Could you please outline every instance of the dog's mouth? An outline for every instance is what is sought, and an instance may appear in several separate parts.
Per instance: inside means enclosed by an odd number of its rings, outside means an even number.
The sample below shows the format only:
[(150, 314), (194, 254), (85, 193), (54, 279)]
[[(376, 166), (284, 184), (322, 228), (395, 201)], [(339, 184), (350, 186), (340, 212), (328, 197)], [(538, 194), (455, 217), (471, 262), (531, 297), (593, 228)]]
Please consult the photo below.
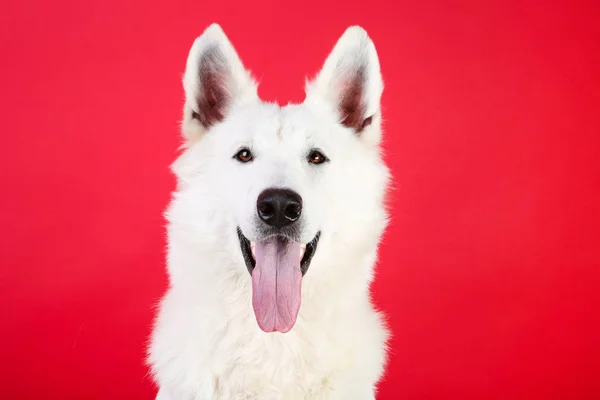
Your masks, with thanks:
[(305, 244), (300, 243), (283, 236), (276, 235), (254, 242), (249, 241), (238, 228), (237, 232), (243, 257), (247, 268), (252, 277), (253, 306), (258, 325), (264, 332), (288, 332), (295, 324), (301, 301), (301, 284), (302, 278), (307, 271), (317, 248), (320, 232), (309, 242)]
[[(242, 254), (247, 268), (251, 276), (256, 265), (256, 257), (255, 255), (256, 243), (249, 240), (243, 235), (242, 231), (238, 227), (237, 232), (240, 243)], [(306, 274), (316, 250), (319, 240), (321, 232), (318, 232), (312, 240), (305, 244), (300, 244), (300, 268), (303, 276)], [(266, 240), (277, 238), (283, 241), (294, 242), (286, 237), (272, 236)]]

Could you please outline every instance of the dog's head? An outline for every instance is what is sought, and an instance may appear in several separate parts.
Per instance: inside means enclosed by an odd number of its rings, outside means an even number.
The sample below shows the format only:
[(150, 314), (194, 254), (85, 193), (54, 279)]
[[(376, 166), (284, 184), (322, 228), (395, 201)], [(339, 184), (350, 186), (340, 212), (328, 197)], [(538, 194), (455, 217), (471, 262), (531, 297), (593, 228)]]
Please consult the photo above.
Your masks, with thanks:
[(301, 104), (282, 107), (260, 101), (255, 83), (219, 25), (211, 25), (194, 43), (190, 51), (183, 80), (186, 97), (182, 128), (187, 149), (174, 166), (180, 184), (170, 215), (171, 222), (179, 221), (181, 235), (206, 235), (214, 252), (233, 254), (232, 265), (247, 269), (252, 278), (253, 306), (259, 326), (265, 331), (287, 332), (294, 325), (300, 305), (301, 283), (306, 273), (332, 277), (338, 274), (364, 274), (367, 282), (371, 271), (363, 271), (365, 263), (372, 260), (386, 217), (382, 199), (389, 174), (378, 155), (381, 130), (380, 99), (383, 88), (378, 59), (374, 45), (362, 27), (351, 27), (341, 37), (316, 78), (307, 84), (305, 101)]

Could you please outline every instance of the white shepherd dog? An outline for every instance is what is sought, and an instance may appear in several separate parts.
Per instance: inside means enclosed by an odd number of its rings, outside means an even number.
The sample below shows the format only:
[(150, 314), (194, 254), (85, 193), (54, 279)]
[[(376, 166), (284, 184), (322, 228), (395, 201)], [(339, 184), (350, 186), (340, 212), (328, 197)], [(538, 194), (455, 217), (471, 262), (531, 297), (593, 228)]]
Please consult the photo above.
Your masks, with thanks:
[(194, 42), (188, 57), (183, 82), (186, 96), (182, 126), (186, 149), (173, 165), (178, 184), (166, 216), (168, 223), (168, 270), (170, 286), (162, 301), (151, 338), (148, 361), (159, 390), (157, 400), (235, 400), (239, 399), (284, 400), (307, 399), (365, 400), (375, 398), (376, 385), (385, 369), (387, 332), (383, 318), (371, 304), (369, 291), (379, 241), (388, 220), (383, 200), (390, 175), (380, 155), (381, 120), (380, 102), (383, 86), (378, 58), (373, 42), (361, 27), (349, 27), (341, 37), (315, 79), (307, 84), (305, 102), (282, 107), (259, 100), (257, 86), (219, 25), (213, 24)]

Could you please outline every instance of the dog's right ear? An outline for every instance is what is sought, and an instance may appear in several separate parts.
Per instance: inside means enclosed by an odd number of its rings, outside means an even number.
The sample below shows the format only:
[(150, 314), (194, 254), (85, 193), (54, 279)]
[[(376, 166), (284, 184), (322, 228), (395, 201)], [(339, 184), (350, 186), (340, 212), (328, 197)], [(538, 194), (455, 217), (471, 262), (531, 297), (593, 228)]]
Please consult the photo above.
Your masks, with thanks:
[(358, 26), (352, 26), (347, 29), (340, 38), (327, 58), (321, 70), (313, 81), (307, 83), (306, 94), (306, 102), (311, 103), (320, 109), (329, 109), (336, 114), (339, 123), (353, 132), (362, 139), (374, 143), (379, 143), (381, 132), (380, 127), (381, 123), (380, 102), (383, 90), (383, 84), (377, 52), (373, 43), (365, 30)]
[(183, 80), (186, 99), (185, 103), (182, 130), (183, 135), (188, 141), (192, 141), (202, 136), (209, 128), (222, 121), (233, 106), (240, 103), (258, 98), (256, 84), (249, 73), (244, 67), (235, 50), (220, 26), (212, 23), (195, 41), (189, 53)]

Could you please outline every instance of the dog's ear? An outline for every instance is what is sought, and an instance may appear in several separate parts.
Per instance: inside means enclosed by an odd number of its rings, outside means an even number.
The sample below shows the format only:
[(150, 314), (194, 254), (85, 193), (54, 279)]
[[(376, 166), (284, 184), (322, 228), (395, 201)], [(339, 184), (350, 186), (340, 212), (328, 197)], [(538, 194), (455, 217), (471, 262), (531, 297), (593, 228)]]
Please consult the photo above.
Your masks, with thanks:
[(379, 131), (380, 119), (380, 101), (383, 89), (383, 84), (378, 56), (374, 44), (364, 29), (357, 26), (352, 26), (345, 31), (326, 60), (321, 70), (313, 81), (308, 83), (306, 89), (306, 101), (316, 103), (315, 107), (332, 107), (342, 125), (353, 130), (356, 134), (361, 135), (371, 129)]
[(212, 23), (195, 41), (189, 53), (183, 80), (183, 84), (186, 97), (182, 128), (183, 135), (188, 140), (197, 139), (211, 127), (222, 121), (233, 106), (242, 102), (257, 99), (257, 91), (256, 84), (249, 73), (244, 67), (235, 50), (220, 26)]

